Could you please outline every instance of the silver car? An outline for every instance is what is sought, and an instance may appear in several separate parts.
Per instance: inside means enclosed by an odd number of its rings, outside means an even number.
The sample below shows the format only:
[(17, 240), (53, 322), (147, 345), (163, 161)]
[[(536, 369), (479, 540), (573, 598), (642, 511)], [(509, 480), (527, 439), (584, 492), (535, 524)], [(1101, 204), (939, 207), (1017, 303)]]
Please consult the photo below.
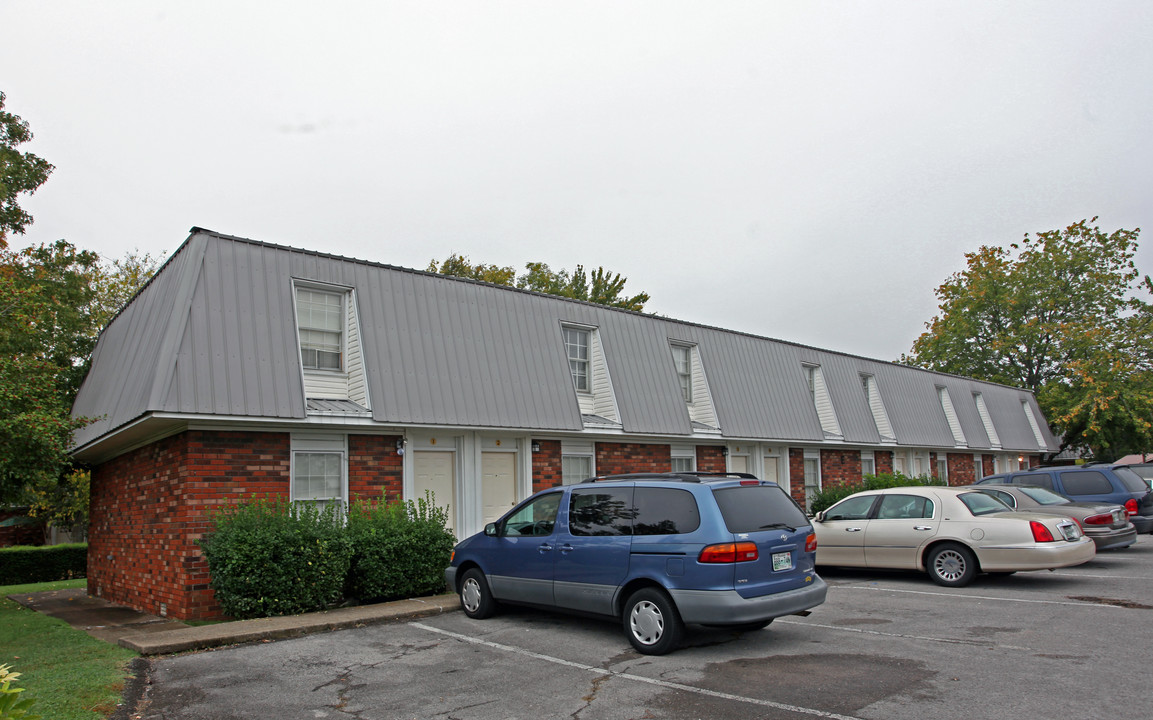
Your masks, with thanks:
[(1052, 514), (1072, 518), (1078, 522), (1086, 536), (1093, 540), (1098, 551), (1125, 548), (1135, 543), (1137, 538), (1136, 528), (1128, 519), (1127, 513), (1123, 507), (1115, 504), (1095, 502), (1074, 502), (1069, 498), (1046, 488), (1030, 486), (994, 486), (984, 485), (971, 488), (992, 495), (1016, 510)]

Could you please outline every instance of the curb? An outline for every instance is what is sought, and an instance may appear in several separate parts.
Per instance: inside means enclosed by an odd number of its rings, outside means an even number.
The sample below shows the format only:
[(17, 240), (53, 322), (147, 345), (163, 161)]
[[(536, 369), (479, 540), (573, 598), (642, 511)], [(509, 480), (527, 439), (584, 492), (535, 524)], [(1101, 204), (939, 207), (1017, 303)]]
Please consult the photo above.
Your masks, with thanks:
[(299, 637), (318, 632), (345, 629), (459, 611), (459, 598), (454, 593), (435, 596), (344, 608), (298, 615), (243, 620), (123, 637), (118, 640), (118, 644), (146, 656), (166, 654), (217, 647), (225, 645)]

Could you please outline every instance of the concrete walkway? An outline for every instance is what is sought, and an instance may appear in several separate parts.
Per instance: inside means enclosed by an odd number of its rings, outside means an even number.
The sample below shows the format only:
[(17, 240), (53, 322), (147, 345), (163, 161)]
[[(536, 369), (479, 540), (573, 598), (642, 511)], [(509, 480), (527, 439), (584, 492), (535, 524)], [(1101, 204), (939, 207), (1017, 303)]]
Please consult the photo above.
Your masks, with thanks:
[(63, 620), (70, 625), (104, 641), (115, 643), (144, 655), (158, 655), (249, 642), (296, 637), (314, 633), (427, 616), (459, 610), (459, 598), (451, 594), (351, 607), (298, 615), (226, 622), (195, 626), (137, 611), (89, 596), (84, 588), (7, 596), (12, 600), (26, 607)]

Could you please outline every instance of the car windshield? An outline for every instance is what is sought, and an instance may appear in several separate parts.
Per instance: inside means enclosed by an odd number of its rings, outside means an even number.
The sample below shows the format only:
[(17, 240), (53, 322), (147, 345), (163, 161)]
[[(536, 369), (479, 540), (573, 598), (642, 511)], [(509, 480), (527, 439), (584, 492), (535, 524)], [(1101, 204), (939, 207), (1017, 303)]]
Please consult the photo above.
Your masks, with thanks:
[(1047, 489), (1038, 487), (1021, 487), (1020, 491), (1041, 505), (1062, 505), (1072, 502), (1064, 496)]
[(779, 487), (774, 485), (744, 485), (718, 489), (713, 492), (728, 530), (733, 533), (744, 533), (773, 528), (796, 528), (809, 525), (809, 521), (803, 512), (791, 498)]
[(1012, 509), (1002, 501), (983, 492), (972, 492), (959, 495), (959, 498), (974, 516), (979, 516), (1001, 512), (1009, 511)]

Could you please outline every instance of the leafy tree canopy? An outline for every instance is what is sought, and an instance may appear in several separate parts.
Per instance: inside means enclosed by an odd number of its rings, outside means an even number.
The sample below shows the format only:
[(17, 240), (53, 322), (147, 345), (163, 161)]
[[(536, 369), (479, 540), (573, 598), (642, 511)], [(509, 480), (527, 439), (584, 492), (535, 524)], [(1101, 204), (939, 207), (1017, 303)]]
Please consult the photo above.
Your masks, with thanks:
[(1006, 248), (986, 246), (966, 255), (967, 268), (951, 276), (937, 291), (940, 314), (933, 318), (902, 362), (1033, 390), (1064, 446), (1088, 447), (1097, 457), (1111, 457), (1153, 447), (1153, 307), (1148, 300), (1153, 290), (1149, 276), (1142, 276), (1134, 263), (1140, 229), (1102, 232), (1091, 219), (1060, 230), (1038, 233)]
[(86, 421), (71, 417), (71, 405), (86, 371), (98, 333), (121, 306), (152, 273), (157, 263), (147, 254), (130, 253), (123, 259), (104, 264), (94, 252), (79, 250), (65, 240), (15, 251), (0, 249), (0, 504), (39, 502), (49, 512), (54, 501), (75, 503), (76, 493), (58, 484), (65, 483), (72, 432)]
[(590, 274), (579, 264), (572, 273), (567, 270), (553, 271), (546, 263), (532, 262), (525, 264), (526, 272), (519, 277), (511, 266), (501, 267), (494, 265), (472, 264), (468, 258), (454, 253), (442, 263), (433, 260), (428, 267), (428, 271), (560, 296), (640, 312), (650, 299), (649, 294), (642, 292), (632, 296), (623, 295), (627, 279), (600, 266)]
[(27, 123), (18, 116), (4, 110), (5, 94), (0, 91), (0, 249), (7, 247), (7, 233), (21, 234), (34, 219), (17, 204), (17, 196), (23, 193), (31, 194), (46, 181), (54, 167), (46, 161), (29, 152), (20, 153), (16, 147), (31, 140), (32, 134)]

